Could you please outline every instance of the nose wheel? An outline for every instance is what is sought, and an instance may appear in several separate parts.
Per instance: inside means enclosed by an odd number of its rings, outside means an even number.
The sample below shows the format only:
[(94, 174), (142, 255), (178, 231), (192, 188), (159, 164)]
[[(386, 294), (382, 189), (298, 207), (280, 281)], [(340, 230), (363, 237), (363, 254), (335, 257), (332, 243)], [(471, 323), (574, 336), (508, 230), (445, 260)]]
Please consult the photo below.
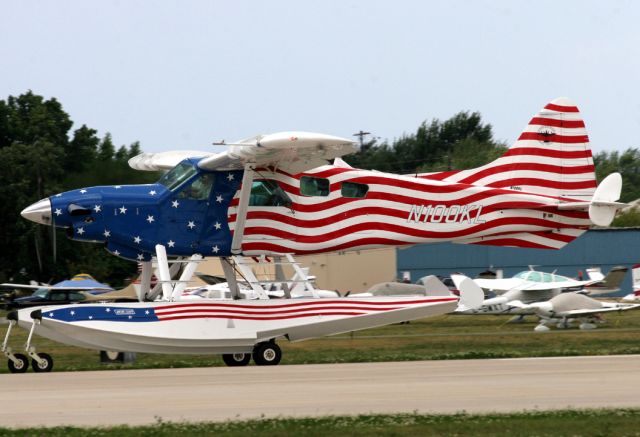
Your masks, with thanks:
[(53, 367), (53, 359), (49, 354), (45, 353), (39, 353), (37, 355), (39, 359), (33, 358), (31, 363), (33, 368), (34, 372), (40, 373), (45, 372), (50, 372)]
[(8, 362), (8, 368), (11, 373), (25, 373), (29, 366), (28, 356), (18, 353), (16, 354), (12, 354), (12, 357), (9, 357)]
[(26, 372), (29, 366), (29, 361), (26, 355), (18, 353), (13, 353), (12, 348), (8, 344), (9, 337), (13, 328), (17, 323), (16, 313), (9, 313), (7, 317), (9, 321), (9, 325), (3, 342), (1, 348), (2, 353), (8, 358), (8, 368), (11, 373), (22, 373)]
[(25, 347), (28, 356), (20, 353), (13, 353), (12, 348), (8, 346), (8, 342), (12, 329), (17, 323), (17, 313), (13, 312), (8, 314), (9, 326), (4, 340), (0, 349), (8, 359), (8, 368), (11, 373), (25, 373), (29, 367), (29, 357), (32, 357), (31, 364), (34, 371), (39, 373), (44, 372), (50, 372), (53, 367), (53, 359), (49, 354), (43, 353), (37, 353), (35, 347), (31, 345), (34, 332), (41, 319), (38, 311), (34, 311), (32, 314), (33, 321)]

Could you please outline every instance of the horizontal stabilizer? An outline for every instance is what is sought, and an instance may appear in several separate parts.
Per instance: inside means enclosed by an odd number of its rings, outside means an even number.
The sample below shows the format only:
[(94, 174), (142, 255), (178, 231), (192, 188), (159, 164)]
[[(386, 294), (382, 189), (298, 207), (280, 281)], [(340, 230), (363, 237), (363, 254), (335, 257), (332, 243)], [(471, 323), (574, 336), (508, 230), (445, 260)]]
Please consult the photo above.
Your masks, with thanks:
[(596, 189), (589, 207), (589, 217), (592, 222), (599, 226), (606, 226), (610, 225), (614, 218), (617, 210), (626, 205), (617, 202), (620, 198), (622, 186), (622, 179), (620, 173), (612, 173), (605, 178)]
[(484, 297), (484, 292), (472, 279), (464, 275), (452, 274), (451, 278), (456, 286), (460, 293), (460, 299), (458, 305), (457, 311), (462, 311), (479, 308), (483, 305)]

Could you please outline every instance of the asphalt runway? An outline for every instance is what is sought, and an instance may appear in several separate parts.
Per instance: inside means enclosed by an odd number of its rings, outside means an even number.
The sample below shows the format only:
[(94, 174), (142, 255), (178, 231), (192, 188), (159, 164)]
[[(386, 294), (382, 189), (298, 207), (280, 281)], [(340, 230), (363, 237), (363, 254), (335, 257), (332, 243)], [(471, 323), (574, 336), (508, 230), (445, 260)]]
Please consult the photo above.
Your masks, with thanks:
[(0, 425), (12, 427), (26, 426), (143, 424), (154, 423), (160, 418), (165, 421), (219, 421), (229, 419), (286, 416), (311, 416), (368, 413), (423, 412), (437, 413), (470, 412), (500, 412), (541, 409), (604, 407), (640, 407), (640, 355), (622, 356), (401, 362), (315, 365), (284, 365), (273, 367), (167, 369), (13, 374), (0, 374), (0, 388), (3, 400), (0, 412)]

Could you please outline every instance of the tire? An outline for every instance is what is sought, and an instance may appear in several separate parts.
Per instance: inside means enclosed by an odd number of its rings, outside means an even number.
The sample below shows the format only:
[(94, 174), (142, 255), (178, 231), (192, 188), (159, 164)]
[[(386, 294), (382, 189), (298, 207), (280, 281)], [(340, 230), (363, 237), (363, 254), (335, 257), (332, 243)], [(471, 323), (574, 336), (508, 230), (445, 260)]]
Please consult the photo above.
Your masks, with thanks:
[(253, 354), (253, 359), (256, 365), (262, 366), (265, 365), (278, 365), (282, 357), (282, 352), (278, 345), (274, 342), (265, 342), (257, 344), (254, 348)]
[(38, 373), (49, 372), (53, 369), (53, 361), (52, 357), (48, 354), (44, 353), (38, 353), (39, 359), (46, 361), (42, 364), (38, 363), (34, 358), (32, 361), (32, 367), (34, 371)]
[(28, 356), (21, 354), (15, 354), (14, 357), (21, 362), (17, 364), (9, 358), (8, 363), (8, 368), (11, 373), (25, 373), (28, 368)]
[(222, 357), (225, 364), (230, 367), (235, 367), (244, 366), (248, 365), (251, 359), (251, 354), (247, 353), (238, 353), (236, 354), (223, 354)]

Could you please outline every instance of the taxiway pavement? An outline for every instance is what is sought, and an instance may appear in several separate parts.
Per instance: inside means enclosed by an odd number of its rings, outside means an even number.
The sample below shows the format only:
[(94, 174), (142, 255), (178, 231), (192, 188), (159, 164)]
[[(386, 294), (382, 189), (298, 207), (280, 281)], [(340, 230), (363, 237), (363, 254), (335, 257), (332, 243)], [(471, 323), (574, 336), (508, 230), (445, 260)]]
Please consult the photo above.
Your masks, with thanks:
[(27, 426), (144, 424), (153, 423), (160, 418), (165, 421), (212, 421), (283, 416), (305, 416), (407, 412), (453, 413), (464, 410), (468, 412), (499, 412), (539, 409), (606, 407), (640, 407), (640, 355), (615, 356), (402, 362), (314, 365), (284, 365), (272, 367), (166, 369), (13, 374), (0, 374), (0, 388), (4, 402), (0, 411), (0, 426), (19, 427)]

